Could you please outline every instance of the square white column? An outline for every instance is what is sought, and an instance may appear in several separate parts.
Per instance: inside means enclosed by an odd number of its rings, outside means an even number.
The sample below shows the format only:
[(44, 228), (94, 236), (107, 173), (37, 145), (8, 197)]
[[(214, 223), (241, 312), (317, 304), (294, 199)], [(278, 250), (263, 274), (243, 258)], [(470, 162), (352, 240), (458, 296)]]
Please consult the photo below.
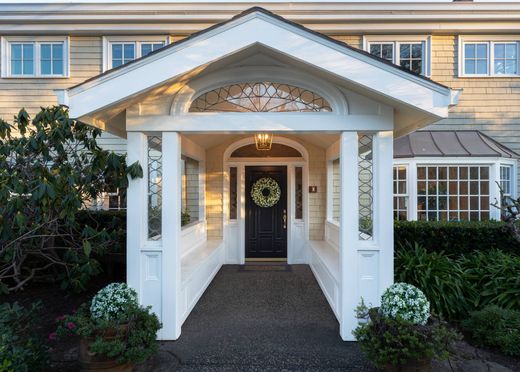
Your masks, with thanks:
[(146, 173), (147, 161), (147, 138), (143, 133), (137, 132), (128, 132), (127, 139), (127, 164), (131, 165), (137, 161), (143, 169), (144, 177), (135, 179), (129, 178), (129, 182), (127, 190), (127, 269), (127, 282), (129, 286), (136, 290), (141, 300), (140, 269), (140, 256), (146, 236), (146, 225), (147, 181)]
[(181, 227), (181, 138), (178, 132), (164, 132), (162, 136), (163, 163), (162, 168), (162, 272), (162, 318), (163, 328), (161, 334), (162, 340), (177, 340), (181, 333), (180, 295), (181, 275), (180, 241)]
[(359, 242), (358, 191), (358, 136), (357, 132), (343, 132), (340, 137), (340, 184), (341, 186), (340, 197), (340, 274), (339, 298), (340, 302), (339, 310), (340, 320), (340, 334), (343, 340), (348, 341), (353, 341), (354, 339), (352, 332), (358, 324), (354, 315), (354, 310), (359, 300), (357, 285), (358, 281), (357, 260), (357, 251)]

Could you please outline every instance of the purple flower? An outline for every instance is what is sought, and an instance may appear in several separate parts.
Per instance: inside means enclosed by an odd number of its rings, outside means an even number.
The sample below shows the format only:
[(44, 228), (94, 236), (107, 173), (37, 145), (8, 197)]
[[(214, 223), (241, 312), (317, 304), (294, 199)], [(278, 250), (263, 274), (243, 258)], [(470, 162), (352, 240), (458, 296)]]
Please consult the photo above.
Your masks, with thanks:
[(77, 327), (76, 326), (74, 323), (70, 322), (69, 321), (66, 325), (69, 330), (72, 330)]
[(48, 340), (53, 341), (55, 341), (57, 338), (57, 333), (55, 332), (51, 332), (53, 333), (49, 333), (48, 336)]

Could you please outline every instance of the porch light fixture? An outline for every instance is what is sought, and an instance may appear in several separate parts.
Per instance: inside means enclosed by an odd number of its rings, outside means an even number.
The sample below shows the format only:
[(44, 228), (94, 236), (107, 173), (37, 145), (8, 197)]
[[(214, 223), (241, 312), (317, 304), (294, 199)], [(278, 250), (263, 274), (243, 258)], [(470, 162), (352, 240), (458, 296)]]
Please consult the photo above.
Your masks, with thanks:
[(260, 151), (267, 151), (271, 150), (273, 135), (269, 133), (257, 133), (259, 134), (255, 134), (255, 139), (256, 149)]

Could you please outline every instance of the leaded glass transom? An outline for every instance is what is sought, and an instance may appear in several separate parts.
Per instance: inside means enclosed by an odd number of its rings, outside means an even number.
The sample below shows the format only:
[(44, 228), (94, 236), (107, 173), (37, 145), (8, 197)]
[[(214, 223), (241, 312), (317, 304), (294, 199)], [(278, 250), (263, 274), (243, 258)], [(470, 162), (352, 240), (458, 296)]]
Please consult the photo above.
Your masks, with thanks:
[(370, 135), (359, 135), (358, 140), (358, 183), (359, 191), (358, 195), (359, 209), (359, 236), (360, 240), (371, 240), (373, 237), (373, 137)]
[(148, 202), (148, 240), (161, 240), (162, 210), (162, 141), (161, 137), (155, 136), (148, 136)]
[(285, 84), (264, 81), (227, 85), (210, 91), (198, 97), (191, 105), (189, 112), (332, 112), (330, 104), (323, 98), (317, 94), (306, 89)]

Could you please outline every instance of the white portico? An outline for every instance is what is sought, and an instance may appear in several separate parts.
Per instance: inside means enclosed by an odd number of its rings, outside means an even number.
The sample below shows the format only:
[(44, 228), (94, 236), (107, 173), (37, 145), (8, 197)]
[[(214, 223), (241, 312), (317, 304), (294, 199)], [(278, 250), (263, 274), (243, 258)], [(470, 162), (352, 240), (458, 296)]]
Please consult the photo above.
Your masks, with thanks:
[[(285, 259), (290, 264), (309, 264), (339, 322), (341, 337), (350, 341), (356, 324), (353, 311), (361, 297), (376, 306), (381, 293), (393, 280), (392, 149), (394, 136), (405, 134), (447, 116), (449, 106), (456, 103), (457, 94), (446, 87), (398, 68), (386, 62), (285, 20), (260, 8), (253, 8), (230, 20), (64, 91), (58, 92), (62, 103), (69, 106), (71, 116), (128, 139), (128, 164), (139, 161), (144, 171), (144, 177), (130, 181), (128, 193), (127, 281), (137, 290), (141, 303), (151, 305), (164, 323), (159, 338), (167, 340), (177, 339), (181, 334), (181, 326), (215, 275), (223, 264), (242, 264), (248, 259)], [(272, 203), (258, 204), (252, 192), (259, 179), (269, 179), (277, 194)], [(255, 134), (269, 137), (270, 150), (258, 150)]]

